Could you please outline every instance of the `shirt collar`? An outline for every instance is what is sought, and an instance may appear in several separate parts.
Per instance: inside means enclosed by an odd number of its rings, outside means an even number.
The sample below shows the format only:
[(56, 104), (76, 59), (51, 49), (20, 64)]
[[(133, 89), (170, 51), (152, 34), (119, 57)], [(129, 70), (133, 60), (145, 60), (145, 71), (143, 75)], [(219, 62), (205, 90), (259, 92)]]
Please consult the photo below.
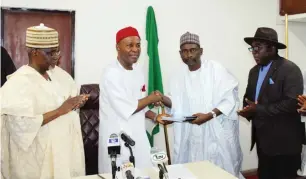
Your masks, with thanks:
[(271, 65), (273, 62), (272, 60), (268, 65), (262, 66), (260, 67), (260, 71), (262, 71), (266, 69), (269, 69)]

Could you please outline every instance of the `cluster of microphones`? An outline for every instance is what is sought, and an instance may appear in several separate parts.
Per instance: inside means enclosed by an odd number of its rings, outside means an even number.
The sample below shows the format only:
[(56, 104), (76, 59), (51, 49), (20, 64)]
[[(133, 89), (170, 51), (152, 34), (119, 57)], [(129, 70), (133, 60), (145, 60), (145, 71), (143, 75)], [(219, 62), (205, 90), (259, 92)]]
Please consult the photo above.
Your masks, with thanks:
[[(133, 153), (132, 148), (135, 144), (135, 142), (130, 136), (123, 132), (122, 131), (119, 135), (114, 133), (110, 135), (109, 139), (108, 140), (108, 153), (110, 157), (111, 161), (112, 173), (112, 178), (115, 179), (116, 177), (117, 171), (121, 171), (123, 179), (134, 179), (134, 178), (138, 179), (138, 177), (135, 177), (134, 169), (135, 167), (135, 159)], [(153, 164), (159, 168), (159, 179), (168, 179), (168, 172), (165, 164), (168, 160), (168, 158), (165, 152), (152, 147), (151, 152), (151, 160)], [(120, 166), (117, 166), (116, 161), (117, 157), (120, 155), (121, 148), (120, 141), (124, 141), (124, 146), (128, 148), (130, 152), (130, 154), (129, 161), (124, 163)]]

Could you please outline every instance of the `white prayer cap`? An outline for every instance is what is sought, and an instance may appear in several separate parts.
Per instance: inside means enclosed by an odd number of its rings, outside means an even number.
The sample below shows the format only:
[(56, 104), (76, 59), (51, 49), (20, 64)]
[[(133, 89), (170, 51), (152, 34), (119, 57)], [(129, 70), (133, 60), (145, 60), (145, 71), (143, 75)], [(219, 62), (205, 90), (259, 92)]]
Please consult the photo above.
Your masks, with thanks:
[(59, 44), (58, 39), (58, 32), (54, 29), (48, 27), (41, 23), (39, 26), (35, 26), (27, 28), (26, 35), (26, 45), (27, 47), (36, 48), (49, 48), (58, 47)]
[(183, 34), (180, 39), (180, 46), (181, 46), (187, 43), (194, 44), (196, 44), (200, 46), (200, 43), (199, 36), (195, 34), (188, 32), (187, 32)]

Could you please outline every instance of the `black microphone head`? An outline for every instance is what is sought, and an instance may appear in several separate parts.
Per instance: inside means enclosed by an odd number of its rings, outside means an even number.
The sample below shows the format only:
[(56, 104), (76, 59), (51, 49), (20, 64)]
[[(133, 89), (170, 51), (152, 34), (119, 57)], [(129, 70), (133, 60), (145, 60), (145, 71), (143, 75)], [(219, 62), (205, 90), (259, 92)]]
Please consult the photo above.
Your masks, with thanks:
[(131, 146), (134, 146), (135, 145), (135, 141), (128, 135), (126, 133), (122, 132), (121, 135), (120, 134), (122, 140)]

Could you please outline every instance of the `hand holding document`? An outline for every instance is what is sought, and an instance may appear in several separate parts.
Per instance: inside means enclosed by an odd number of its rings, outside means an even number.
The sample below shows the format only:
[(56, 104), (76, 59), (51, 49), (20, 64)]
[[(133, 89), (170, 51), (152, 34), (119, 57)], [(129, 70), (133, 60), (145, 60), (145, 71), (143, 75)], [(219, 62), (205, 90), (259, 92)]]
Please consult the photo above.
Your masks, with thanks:
[(161, 118), (163, 119), (161, 120), (176, 122), (190, 122), (196, 119), (196, 116), (180, 116), (182, 117), (176, 116), (168, 116), (170, 117), (165, 116)]
[(171, 124), (173, 121), (163, 120), (164, 117), (168, 117), (171, 115), (167, 114), (166, 113), (163, 105), (161, 107), (162, 109), (162, 113), (158, 115), (157, 114), (156, 121), (159, 123), (165, 125)]

